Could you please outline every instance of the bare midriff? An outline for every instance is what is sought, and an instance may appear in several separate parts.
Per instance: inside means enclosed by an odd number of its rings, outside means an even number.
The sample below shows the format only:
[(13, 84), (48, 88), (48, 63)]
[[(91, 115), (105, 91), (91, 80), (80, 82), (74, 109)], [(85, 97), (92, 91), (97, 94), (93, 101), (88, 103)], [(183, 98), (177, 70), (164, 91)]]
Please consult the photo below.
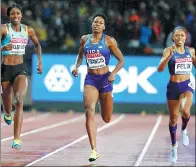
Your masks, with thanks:
[(9, 65), (16, 65), (24, 63), (23, 62), (23, 55), (5, 55), (3, 56), (3, 60), (2, 64)]
[(186, 80), (190, 79), (190, 75), (189, 74), (187, 75), (172, 75), (170, 76), (170, 80), (173, 82), (178, 82), (176, 83), (182, 82)]
[(95, 69), (88, 69), (88, 73), (90, 73), (96, 75), (101, 75), (105, 74), (109, 72), (109, 70), (108, 66), (104, 66), (106, 67)]

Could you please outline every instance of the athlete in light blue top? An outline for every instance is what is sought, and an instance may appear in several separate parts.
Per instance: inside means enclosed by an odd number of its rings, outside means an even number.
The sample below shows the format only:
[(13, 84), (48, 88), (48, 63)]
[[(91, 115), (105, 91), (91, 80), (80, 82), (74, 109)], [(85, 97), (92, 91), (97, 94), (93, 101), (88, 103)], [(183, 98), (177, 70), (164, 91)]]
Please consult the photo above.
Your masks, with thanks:
[(175, 44), (165, 49), (163, 53), (163, 56), (159, 63), (158, 70), (160, 72), (162, 72), (168, 63), (168, 66), (170, 75), (170, 79), (167, 86), (167, 90), (166, 94), (169, 113), (169, 128), (172, 146), (171, 150), (170, 159), (171, 163), (176, 163), (177, 159), (177, 153), (178, 143), (176, 140), (177, 122), (179, 109), (181, 108), (182, 118), (181, 136), (182, 144), (186, 147), (189, 143), (189, 139), (186, 128), (190, 117), (190, 110), (192, 103), (194, 86), (190, 79), (190, 74), (192, 70), (192, 65), (196, 66), (196, 62), (195, 49), (184, 45), (186, 37), (184, 28), (180, 27), (176, 27), (173, 31), (173, 35), (172, 38)]
[[(106, 123), (109, 123), (111, 119), (113, 108), (112, 88), (112, 83), (115, 79), (116, 73), (122, 68), (124, 61), (123, 56), (117, 45), (117, 43), (115, 39), (107, 35), (104, 35), (103, 32), (105, 30), (107, 18), (104, 14), (98, 14), (93, 17), (92, 30), (93, 34), (83, 35), (80, 42), (79, 53), (75, 63), (75, 67), (71, 73), (76, 77), (78, 76), (78, 69), (82, 62), (84, 56), (85, 56), (87, 65), (88, 72), (85, 79), (83, 97), (84, 107), (86, 114), (86, 127), (91, 147), (92, 150), (88, 161), (95, 161), (98, 157), (96, 146), (96, 128), (94, 116), (96, 103), (99, 98), (101, 114), (103, 119)], [(109, 72), (108, 66), (110, 57), (112, 51), (118, 62), (113, 71)]]
[(13, 89), (15, 107), (14, 120), (14, 139), (11, 147), (17, 150), (21, 149), (21, 142), (20, 137), (23, 119), (23, 98), (26, 93), (27, 89), (27, 71), (24, 63), (23, 56), (25, 53), (25, 49), (28, 42), (29, 36), (35, 46), (35, 50), (38, 56), (38, 65), (37, 69), (39, 74), (43, 73), (42, 72), (42, 68), (41, 47), (35, 33), (34, 29), (23, 24), (21, 24), (22, 12), (22, 7), (18, 4), (13, 4), (7, 8), (7, 15), (10, 19), (10, 23), (1, 25), (1, 50), (2, 58), (1, 75), (2, 97), (5, 114), (4, 117), (5, 122), (9, 125), (12, 123), (12, 117), (11, 113), (12, 109), (12, 91)]
[(5, 25), (6, 27), (7, 34), (5, 36), (2, 40), (2, 47), (3, 47), (10, 43), (12, 44), (12, 49), (10, 50), (3, 50), (2, 53), (3, 56), (10, 55), (24, 55), (25, 53), (25, 49), (28, 42), (28, 37), (27, 26), (22, 24), (20, 24), (20, 31), (18, 32), (14, 30), (13, 31), (12, 25), (13, 24), (9, 23)]

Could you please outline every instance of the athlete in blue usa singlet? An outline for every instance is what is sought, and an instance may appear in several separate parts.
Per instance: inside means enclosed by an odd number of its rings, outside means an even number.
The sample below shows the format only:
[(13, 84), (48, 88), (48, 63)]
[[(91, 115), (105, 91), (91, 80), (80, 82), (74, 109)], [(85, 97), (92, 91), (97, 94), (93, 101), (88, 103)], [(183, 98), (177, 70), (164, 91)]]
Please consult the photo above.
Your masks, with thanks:
[[(106, 123), (110, 122), (113, 110), (112, 83), (115, 79), (116, 73), (122, 68), (124, 61), (123, 56), (117, 45), (117, 43), (115, 39), (107, 35), (104, 35), (103, 32), (105, 30), (107, 18), (104, 14), (98, 14), (93, 17), (92, 30), (92, 34), (82, 36), (80, 43), (79, 52), (78, 56), (77, 56), (75, 64), (75, 68), (73, 69), (72, 73), (76, 78), (78, 75), (78, 69), (82, 62), (84, 56), (85, 56), (87, 67), (87, 74), (85, 78), (84, 86), (83, 99), (84, 107), (86, 115), (86, 127), (90, 143), (92, 149), (90, 154), (89, 161), (95, 161), (99, 156), (97, 152), (96, 143), (96, 129), (94, 116), (95, 112), (95, 108), (97, 101), (99, 101), (99, 105), (102, 118)], [(114, 70), (110, 72), (108, 67), (111, 54), (111, 51), (118, 61), (118, 63), (114, 69)]]
[[(190, 75), (190, 74), (192, 70), (192, 57), (188, 47), (185, 46), (184, 50), (186, 51), (182, 54), (178, 53), (175, 49), (168, 63), (168, 66), (170, 75)], [(166, 93), (168, 101), (169, 100), (178, 100), (181, 94), (188, 91), (193, 93), (193, 91), (194, 87), (192, 81), (191, 83), (190, 78), (181, 82), (174, 82), (170, 80), (167, 86), (167, 93)]]
[(194, 86), (190, 79), (190, 75), (192, 71), (192, 66), (196, 67), (196, 62), (195, 49), (184, 45), (186, 38), (185, 31), (183, 27), (176, 27), (173, 31), (172, 38), (175, 44), (169, 47), (164, 50), (162, 60), (161, 58), (158, 68), (158, 72), (162, 72), (168, 63), (168, 66), (170, 75), (170, 79), (167, 85), (167, 90), (166, 95), (169, 114), (169, 129), (171, 141), (171, 145), (170, 160), (171, 164), (175, 164), (178, 158), (177, 153), (178, 143), (176, 138), (177, 124), (179, 109), (182, 114), (181, 139), (183, 146), (189, 146), (189, 140), (187, 126), (188, 122), (190, 118), (190, 110), (192, 105)]
[(26, 93), (27, 89), (27, 72), (23, 57), (25, 53), (25, 49), (29, 38), (31, 39), (35, 46), (36, 51), (38, 56), (38, 65), (37, 69), (39, 74), (43, 73), (42, 72), (41, 47), (35, 33), (34, 29), (23, 24), (21, 24), (22, 12), (22, 7), (18, 4), (11, 4), (7, 10), (7, 15), (10, 19), (10, 23), (5, 24), (1, 25), (1, 39), (2, 43), (1, 48), (2, 61), (1, 70), (1, 80), (2, 96), (4, 111), (5, 112), (4, 117), (5, 122), (9, 125), (12, 123), (12, 117), (11, 113), (12, 109), (12, 91), (13, 89), (14, 103), (15, 107), (14, 120), (14, 139), (12, 143), (12, 148), (18, 150), (22, 149), (20, 137), (23, 119), (23, 98)]
[[(91, 42), (92, 34), (87, 36), (89, 37), (88, 38), (84, 46), (84, 53), (86, 60), (86, 64), (87, 62), (88, 69), (96, 69), (103, 68), (107, 66), (108, 66), (111, 54), (110, 49), (106, 46), (105, 41), (105, 35), (103, 34), (99, 43), (95, 44), (92, 44)], [(97, 73), (96, 75), (94, 74), (89, 72), (86, 76), (84, 84), (84, 86), (87, 85), (91, 85), (95, 87), (96, 87), (99, 92), (100, 93), (111, 92), (113, 88), (112, 86), (112, 82), (109, 82), (108, 78), (110, 74), (110, 72), (106, 72), (108, 73), (98, 75)]]

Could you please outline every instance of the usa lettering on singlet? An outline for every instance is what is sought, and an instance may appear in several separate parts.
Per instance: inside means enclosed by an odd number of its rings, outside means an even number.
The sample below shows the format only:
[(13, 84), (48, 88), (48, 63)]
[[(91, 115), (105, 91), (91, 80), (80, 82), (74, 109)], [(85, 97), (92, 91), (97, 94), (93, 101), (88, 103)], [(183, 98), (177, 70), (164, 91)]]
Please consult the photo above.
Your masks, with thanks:
[(105, 59), (105, 57), (101, 55), (102, 54), (98, 51), (100, 50), (87, 50), (86, 58), (89, 69), (95, 69), (102, 68), (106, 66)]
[(183, 74), (181, 75), (186, 74), (190, 74), (190, 73), (192, 70), (192, 59), (191, 57), (188, 57), (184, 58), (176, 58), (175, 61), (175, 74)]

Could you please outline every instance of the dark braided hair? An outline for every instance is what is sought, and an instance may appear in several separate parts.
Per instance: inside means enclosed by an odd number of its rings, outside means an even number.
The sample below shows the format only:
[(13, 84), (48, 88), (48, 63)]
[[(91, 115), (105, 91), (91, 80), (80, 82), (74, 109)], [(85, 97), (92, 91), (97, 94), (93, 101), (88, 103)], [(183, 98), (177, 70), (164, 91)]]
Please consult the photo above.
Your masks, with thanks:
[(10, 15), (10, 11), (14, 8), (18, 8), (21, 12), (22, 13), (23, 13), (23, 9), (21, 5), (15, 3), (11, 5), (7, 8), (7, 14), (8, 18)]
[(96, 17), (102, 17), (104, 20), (105, 27), (107, 25), (108, 17), (107, 19), (106, 15), (102, 13), (97, 13), (99, 14), (95, 14), (93, 17), (93, 21)]

